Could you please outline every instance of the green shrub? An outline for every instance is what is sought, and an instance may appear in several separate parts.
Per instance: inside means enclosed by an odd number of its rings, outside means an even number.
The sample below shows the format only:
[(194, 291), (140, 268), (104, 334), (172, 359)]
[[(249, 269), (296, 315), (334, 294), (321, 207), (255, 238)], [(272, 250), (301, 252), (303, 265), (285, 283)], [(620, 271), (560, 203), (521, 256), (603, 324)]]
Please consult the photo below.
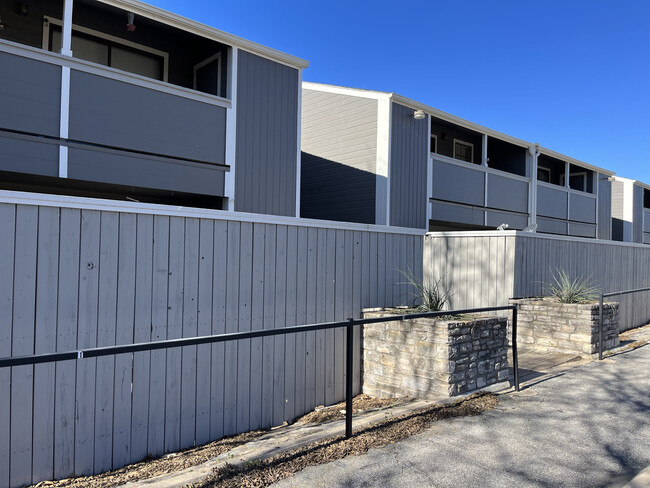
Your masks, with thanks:
[(407, 280), (405, 284), (411, 285), (412, 289), (409, 293), (413, 299), (413, 308), (419, 311), (441, 311), (448, 302), (451, 296), (450, 290), (444, 289), (443, 280), (446, 274), (437, 279), (426, 279), (422, 280), (415, 275), (409, 268), (408, 271), (398, 270)]
[(581, 303), (592, 302), (598, 299), (599, 291), (594, 285), (591, 275), (587, 277), (581, 276), (571, 279), (567, 272), (562, 269), (557, 269), (552, 275), (552, 281), (545, 283), (545, 293), (556, 300), (561, 303)]

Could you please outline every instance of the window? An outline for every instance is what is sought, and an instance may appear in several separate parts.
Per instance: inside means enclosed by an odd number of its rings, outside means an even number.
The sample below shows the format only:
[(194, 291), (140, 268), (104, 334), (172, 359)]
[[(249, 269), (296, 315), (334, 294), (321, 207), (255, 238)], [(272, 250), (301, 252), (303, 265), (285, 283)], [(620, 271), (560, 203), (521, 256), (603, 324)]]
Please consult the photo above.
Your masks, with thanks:
[(194, 66), (194, 76), (193, 89), (214, 95), (220, 96), (221, 88), (221, 54), (217, 53), (198, 64)]
[[(74, 57), (95, 63), (162, 81), (167, 81), (167, 53), (78, 26), (73, 26), (71, 42), (71, 47)], [(60, 21), (46, 18), (45, 27), (44, 48), (54, 52), (59, 52), (62, 45), (62, 35)]]
[(473, 144), (465, 142), (460, 140), (454, 139), (454, 147), (453, 158), (472, 163), (474, 158), (473, 159), (474, 148)]
[(551, 170), (547, 168), (542, 167), (538, 167), (537, 170), (537, 180), (543, 182), (550, 183), (551, 177)]
[(433, 153), (437, 153), (437, 136), (433, 134), (431, 135), (430, 144), (430, 152)]

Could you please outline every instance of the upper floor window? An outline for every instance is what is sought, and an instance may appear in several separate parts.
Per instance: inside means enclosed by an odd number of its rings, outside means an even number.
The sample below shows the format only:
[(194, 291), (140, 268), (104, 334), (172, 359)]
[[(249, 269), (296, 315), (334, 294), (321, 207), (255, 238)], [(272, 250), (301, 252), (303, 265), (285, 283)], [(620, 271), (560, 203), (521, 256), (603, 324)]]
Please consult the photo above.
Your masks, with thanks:
[(474, 148), (473, 144), (469, 143), (456, 139), (454, 139), (454, 148), (453, 155), (454, 159), (462, 160), (471, 163), (473, 160), (473, 154)]
[(430, 142), (430, 152), (433, 153), (437, 153), (437, 136), (435, 135), (431, 135)]
[[(167, 81), (167, 53), (134, 43), (126, 41), (101, 33), (84, 28), (75, 26), (72, 32), (71, 47), (74, 57), (95, 63), (162, 81)], [(50, 51), (59, 52), (62, 45), (62, 37), (61, 26), (57, 25), (57, 21), (50, 20), (46, 25), (44, 39), (47, 44), (45, 47)]]

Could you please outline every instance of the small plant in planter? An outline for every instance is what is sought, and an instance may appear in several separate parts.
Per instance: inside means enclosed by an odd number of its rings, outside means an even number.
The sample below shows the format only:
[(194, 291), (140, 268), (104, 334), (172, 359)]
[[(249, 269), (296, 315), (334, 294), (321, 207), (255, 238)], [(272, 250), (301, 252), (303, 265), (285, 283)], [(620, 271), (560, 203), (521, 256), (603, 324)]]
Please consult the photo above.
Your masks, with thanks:
[(552, 281), (544, 283), (545, 293), (550, 297), (561, 303), (574, 304), (579, 304), (590, 303), (596, 301), (598, 297), (598, 290), (594, 285), (591, 275), (587, 277), (579, 276), (572, 279), (566, 271), (562, 269), (557, 269), (552, 275)]
[(409, 267), (408, 271), (398, 270), (407, 280), (405, 283), (411, 286), (413, 290), (409, 292), (412, 298), (413, 306), (411, 308), (417, 311), (427, 312), (442, 311), (449, 301), (452, 295), (451, 291), (444, 287), (443, 281), (447, 273), (439, 278), (425, 279), (421, 279), (414, 274)]

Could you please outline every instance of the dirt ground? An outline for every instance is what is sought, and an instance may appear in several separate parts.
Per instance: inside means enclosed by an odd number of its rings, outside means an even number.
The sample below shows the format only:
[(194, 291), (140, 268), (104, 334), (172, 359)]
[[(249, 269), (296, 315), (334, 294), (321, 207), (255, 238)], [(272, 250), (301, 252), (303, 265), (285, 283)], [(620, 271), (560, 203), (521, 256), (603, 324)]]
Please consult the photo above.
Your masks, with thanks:
[[(258, 430), (224, 438), (204, 445), (155, 459), (147, 459), (140, 462), (126, 466), (120, 469), (93, 476), (71, 478), (55, 481), (44, 481), (34, 486), (40, 488), (48, 487), (57, 488), (80, 488), (84, 487), (99, 488), (107, 488), (123, 484), (127, 482), (147, 479), (158, 475), (180, 470), (201, 464), (240, 445), (244, 444), (264, 434), (269, 431)], [(331, 420), (341, 419), (345, 417), (345, 402), (328, 407), (320, 407), (300, 418), (296, 421), (306, 423), (320, 423)], [(359, 395), (353, 399), (353, 413), (389, 407), (403, 402), (407, 399), (375, 399), (365, 395)]]
[(497, 397), (492, 394), (476, 394), (446, 406), (432, 406), (391, 419), (383, 421), (359, 430), (349, 440), (342, 436), (331, 437), (315, 443), (253, 463), (248, 463), (242, 466), (225, 465), (215, 470), (212, 476), (206, 481), (188, 486), (188, 488), (217, 488), (262, 487), (267, 486), (289, 476), (309, 466), (331, 462), (347, 456), (363, 454), (370, 449), (393, 443), (421, 432), (428, 428), (432, 422), (446, 418), (478, 415), (486, 410), (494, 408), (497, 404)]

